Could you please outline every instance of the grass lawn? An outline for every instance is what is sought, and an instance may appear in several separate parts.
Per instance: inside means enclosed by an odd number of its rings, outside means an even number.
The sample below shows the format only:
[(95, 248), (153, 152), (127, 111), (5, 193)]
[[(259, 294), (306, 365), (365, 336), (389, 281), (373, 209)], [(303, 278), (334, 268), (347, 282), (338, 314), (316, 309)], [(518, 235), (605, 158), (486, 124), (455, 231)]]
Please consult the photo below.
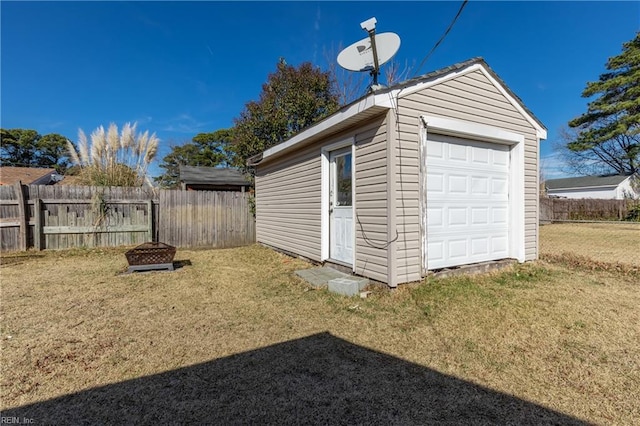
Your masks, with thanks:
[(542, 255), (561, 255), (565, 253), (586, 257), (592, 260), (613, 263), (621, 263), (640, 267), (640, 223), (628, 222), (618, 223), (560, 223), (540, 226), (540, 250)]
[(635, 272), (588, 270), (541, 261), (478, 277), (458, 277), (402, 286), (394, 292), (376, 288), (368, 299), (346, 298), (311, 288), (291, 273), (310, 265), (256, 245), (237, 249), (191, 251), (179, 250), (175, 258), (192, 263), (175, 271), (119, 275), (127, 267), (123, 249), (16, 254), (1, 257), (1, 399), (3, 415), (33, 418), (35, 423), (153, 423), (201, 421), (211, 424), (248, 423), (400, 424), (449, 423), (502, 423), (525, 424), (588, 422), (604, 424), (637, 424), (640, 414), (640, 276)]

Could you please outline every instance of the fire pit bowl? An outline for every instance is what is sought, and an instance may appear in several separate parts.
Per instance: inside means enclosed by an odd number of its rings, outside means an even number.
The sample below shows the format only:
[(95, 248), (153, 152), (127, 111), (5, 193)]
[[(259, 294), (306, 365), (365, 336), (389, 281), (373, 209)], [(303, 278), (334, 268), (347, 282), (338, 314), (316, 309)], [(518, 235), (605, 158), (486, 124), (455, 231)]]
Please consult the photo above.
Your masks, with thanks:
[(173, 261), (176, 251), (175, 247), (159, 242), (149, 242), (140, 245), (130, 250), (125, 253), (129, 266), (128, 272), (154, 270), (161, 269), (174, 270)]

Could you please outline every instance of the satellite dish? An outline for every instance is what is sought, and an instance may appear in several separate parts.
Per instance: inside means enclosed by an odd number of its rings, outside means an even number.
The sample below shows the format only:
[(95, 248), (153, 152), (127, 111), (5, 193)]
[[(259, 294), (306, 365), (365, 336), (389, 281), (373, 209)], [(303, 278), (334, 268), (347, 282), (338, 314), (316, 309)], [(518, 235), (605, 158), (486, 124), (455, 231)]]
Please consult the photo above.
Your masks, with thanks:
[(379, 67), (391, 59), (397, 52), (400, 46), (400, 37), (394, 33), (386, 33), (376, 34), (375, 30), (377, 21), (375, 16), (361, 23), (361, 28), (367, 32), (369, 37), (353, 44), (341, 51), (336, 60), (340, 66), (348, 70), (357, 72), (368, 71), (373, 78), (373, 83), (368, 90), (374, 91), (384, 86), (378, 84)]
[[(361, 72), (375, 70), (375, 60), (372, 43), (369, 36), (349, 46), (340, 52), (336, 60), (340, 66), (350, 71)], [(378, 65), (381, 65), (389, 61), (397, 52), (400, 46), (400, 37), (394, 33), (388, 32), (386, 33), (375, 34), (375, 42), (377, 53)]]

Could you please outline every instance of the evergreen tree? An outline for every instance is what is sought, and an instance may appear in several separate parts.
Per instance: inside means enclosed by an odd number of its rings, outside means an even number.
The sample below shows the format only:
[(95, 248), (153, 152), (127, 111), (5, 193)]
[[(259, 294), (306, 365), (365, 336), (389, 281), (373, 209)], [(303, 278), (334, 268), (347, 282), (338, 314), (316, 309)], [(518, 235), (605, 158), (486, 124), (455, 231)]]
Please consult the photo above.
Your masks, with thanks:
[(202, 166), (211, 167), (222, 166), (227, 167), (233, 163), (233, 153), (229, 148), (232, 132), (228, 129), (222, 129), (214, 132), (197, 134), (189, 143), (173, 147), (170, 153), (164, 157), (159, 167), (165, 170), (163, 174), (153, 179), (161, 186), (167, 188), (174, 188), (178, 186), (179, 182), (179, 166)]
[(49, 134), (42, 136), (36, 130), (24, 129), (0, 129), (0, 165), (5, 166), (36, 167), (53, 168), (60, 173), (64, 173), (69, 165), (69, 159), (67, 151), (67, 138), (58, 134)]
[(585, 165), (596, 171), (613, 171), (620, 174), (640, 173), (640, 31), (633, 40), (623, 44), (622, 53), (609, 59), (606, 65), (607, 72), (601, 75), (598, 81), (588, 83), (581, 96), (585, 97), (598, 96), (589, 103), (585, 113), (569, 122), (569, 126), (577, 131), (576, 137), (567, 144), (568, 152), (573, 154), (578, 163)]

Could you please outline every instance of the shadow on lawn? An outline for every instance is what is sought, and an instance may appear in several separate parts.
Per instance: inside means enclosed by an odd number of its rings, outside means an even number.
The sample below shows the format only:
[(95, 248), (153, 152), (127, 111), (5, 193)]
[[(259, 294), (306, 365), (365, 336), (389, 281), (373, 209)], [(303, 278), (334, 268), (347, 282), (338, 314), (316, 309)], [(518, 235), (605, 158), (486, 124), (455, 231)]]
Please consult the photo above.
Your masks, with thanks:
[(422, 424), (441, 423), (464, 424), (585, 424), (579, 420), (532, 403), (476, 385), (394, 357), (358, 346), (326, 333), (315, 335), (188, 367), (92, 389), (34, 404), (7, 410), (1, 416), (34, 419), (33, 424), (104, 424), (111, 423), (144, 424), (187, 423), (220, 424)]

